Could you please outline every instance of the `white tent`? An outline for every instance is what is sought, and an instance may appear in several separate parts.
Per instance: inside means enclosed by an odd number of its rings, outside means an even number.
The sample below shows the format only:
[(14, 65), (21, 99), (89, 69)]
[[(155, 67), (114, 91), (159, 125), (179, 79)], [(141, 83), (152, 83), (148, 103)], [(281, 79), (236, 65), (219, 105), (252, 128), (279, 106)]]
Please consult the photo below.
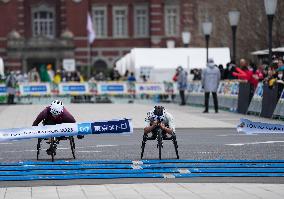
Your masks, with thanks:
[[(269, 50), (267, 49), (263, 50), (260, 50), (252, 52), (250, 53), (253, 55), (268, 55), (269, 54)], [(272, 48), (272, 52), (280, 53), (284, 52), (284, 47), (280, 47), (276, 48)]]
[[(141, 74), (149, 73), (149, 80), (156, 82), (167, 81), (171, 80), (175, 72), (175, 69), (179, 66), (181, 66), (189, 72), (193, 68), (206, 68), (206, 48), (133, 48), (132, 51), (117, 61), (116, 64), (117, 70), (123, 75), (127, 69), (131, 72), (135, 72), (136, 78), (138, 81), (141, 80)], [(229, 48), (209, 48), (209, 58), (213, 58), (213, 59), (217, 65), (222, 64), (225, 66), (230, 60), (230, 52)]]

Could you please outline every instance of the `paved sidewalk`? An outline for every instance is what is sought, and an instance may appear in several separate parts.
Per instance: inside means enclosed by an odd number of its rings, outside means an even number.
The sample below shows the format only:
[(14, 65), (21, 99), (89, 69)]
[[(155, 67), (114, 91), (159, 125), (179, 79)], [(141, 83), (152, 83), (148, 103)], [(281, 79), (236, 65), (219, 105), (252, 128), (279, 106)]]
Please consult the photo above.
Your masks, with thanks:
[[(267, 119), (251, 116), (246, 116), (234, 113), (224, 111), (220, 111), (220, 113), (216, 114), (212, 112), (208, 114), (202, 114), (203, 109), (202, 108), (187, 106), (180, 106), (173, 104), (164, 104), (168, 111), (173, 114), (175, 120), (176, 128), (236, 128), (240, 118), (243, 117), (257, 121), (280, 123), (280, 121)], [(78, 122), (102, 120), (107, 120), (119, 118), (132, 118), (133, 120), (134, 128), (144, 128), (144, 119), (147, 112), (153, 108), (153, 104), (67, 104), (66, 107), (75, 117)], [(15, 105), (11, 106), (5, 106), (0, 113), (0, 121), (5, 121), (0, 123), (0, 128), (14, 128), (30, 126), (37, 115), (45, 106), (43, 105)]]
[(242, 198), (251, 199), (259, 198), (280, 199), (284, 199), (284, 184), (239, 184), (225, 183), (227, 184), (219, 183), (167, 183), (147, 183), (143, 184), (118, 184), (96, 185), (85, 185), (63, 186), (53, 186), (31, 187), (22, 187), (0, 188), (0, 198), (7, 199), (15, 199), (19, 198), (24, 199), (74, 199), (83, 198), (87, 199), (92, 198), (117, 199), (170, 199), (187, 199), (189, 198), (194, 199), (207, 198), (218, 199), (223, 198), (238, 199)]

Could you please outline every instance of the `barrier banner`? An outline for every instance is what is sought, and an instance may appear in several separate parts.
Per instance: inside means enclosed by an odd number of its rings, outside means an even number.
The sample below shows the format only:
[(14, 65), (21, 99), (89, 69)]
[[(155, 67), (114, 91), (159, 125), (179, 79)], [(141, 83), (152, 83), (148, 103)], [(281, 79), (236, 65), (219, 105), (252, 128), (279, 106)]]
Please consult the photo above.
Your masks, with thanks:
[(166, 92), (168, 94), (177, 94), (178, 92), (177, 83), (171, 82), (164, 82), (165, 93)]
[(127, 83), (125, 82), (98, 82), (97, 85), (97, 90), (98, 94), (127, 94)]
[(165, 85), (162, 83), (136, 83), (135, 86), (136, 94), (164, 94), (165, 92)]
[(237, 131), (240, 132), (242, 132), (248, 134), (275, 134), (275, 133), (279, 134), (283, 134), (284, 132), (284, 125), (278, 124), (273, 124), (257, 122), (254, 122), (247, 119), (242, 118), (240, 119), (240, 123), (237, 127)]
[(0, 96), (7, 95), (7, 89), (5, 85), (6, 84), (0, 84)]
[(191, 81), (193, 82), (189, 82), (188, 85), (188, 92), (195, 94), (199, 94), (203, 93), (203, 91), (202, 86), (200, 81)]
[(26, 139), (37, 138), (47, 138), (51, 137), (70, 136), (80, 135), (95, 134), (120, 134), (125, 133), (123, 134), (128, 134), (133, 132), (133, 127), (131, 119), (116, 119), (118, 120), (102, 121), (93, 122), (79, 123), (67, 123), (54, 125), (40, 126), (35, 126), (27, 128), (23, 128), (5, 129), (0, 130), (0, 142), (6, 141)]
[(217, 91), (218, 94), (228, 96), (234, 96), (238, 95), (239, 89), (239, 82), (233, 81), (221, 81), (219, 84)]
[(46, 95), (50, 95), (51, 93), (50, 84), (48, 83), (31, 83), (25, 84), (27, 83), (22, 83), (18, 85), (20, 86), (19, 87), (20, 95), (24, 96), (29, 95), (37, 96)]
[(59, 86), (59, 94), (64, 95), (85, 95), (89, 93), (89, 87), (87, 83), (77, 83), (73, 82), (75, 83), (60, 83)]

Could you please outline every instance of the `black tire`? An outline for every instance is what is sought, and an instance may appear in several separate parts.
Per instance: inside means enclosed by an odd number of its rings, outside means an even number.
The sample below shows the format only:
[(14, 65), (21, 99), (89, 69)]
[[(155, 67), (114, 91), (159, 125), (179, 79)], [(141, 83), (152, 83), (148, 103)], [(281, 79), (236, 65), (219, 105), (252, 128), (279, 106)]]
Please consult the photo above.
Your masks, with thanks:
[(54, 163), (55, 149), (55, 142), (54, 138), (51, 138), (50, 148), (51, 152), (52, 163), (53, 161)]
[(75, 152), (75, 146), (74, 137), (69, 137), (71, 150), (72, 152), (73, 158), (76, 159)]
[(146, 137), (144, 134), (143, 137), (141, 148), (141, 159), (143, 159), (143, 156), (146, 143)]
[(177, 136), (173, 135), (173, 143), (174, 145), (177, 158), (178, 159), (179, 159), (178, 146), (177, 142), (176, 137)]
[(159, 160), (161, 160), (161, 156), (162, 144), (162, 130), (160, 129), (158, 129), (158, 142), (159, 156)]
[(38, 138), (37, 149), (37, 160), (39, 160), (39, 156), (41, 148), (41, 140), (42, 139)]

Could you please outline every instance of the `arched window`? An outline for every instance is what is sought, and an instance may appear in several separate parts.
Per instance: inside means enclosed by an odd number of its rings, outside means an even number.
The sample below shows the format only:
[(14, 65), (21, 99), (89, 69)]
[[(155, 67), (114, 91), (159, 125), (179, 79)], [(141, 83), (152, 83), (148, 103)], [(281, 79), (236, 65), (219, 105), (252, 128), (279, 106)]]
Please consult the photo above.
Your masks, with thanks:
[(46, 5), (40, 5), (40, 6), (32, 8), (32, 22), (33, 36), (48, 36), (46, 37), (54, 38), (55, 34), (55, 13), (54, 8), (50, 7)]
[(107, 63), (104, 61), (100, 59), (98, 60), (94, 63), (94, 68), (93, 66), (94, 71), (99, 72), (106, 72), (107, 68)]

